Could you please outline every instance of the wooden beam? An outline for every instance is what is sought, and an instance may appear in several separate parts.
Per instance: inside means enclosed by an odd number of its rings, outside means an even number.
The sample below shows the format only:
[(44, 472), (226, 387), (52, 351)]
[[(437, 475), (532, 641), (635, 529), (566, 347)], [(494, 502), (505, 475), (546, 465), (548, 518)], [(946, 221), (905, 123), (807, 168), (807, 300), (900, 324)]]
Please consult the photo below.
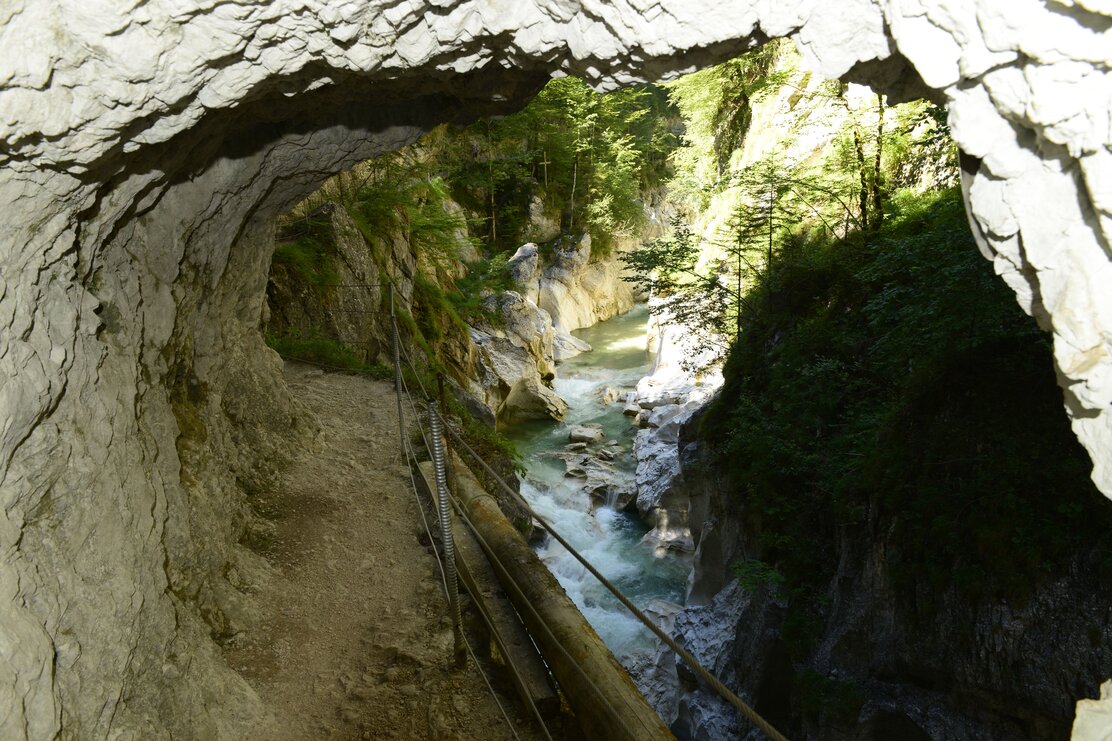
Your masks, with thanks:
[[(544, 718), (552, 718), (560, 714), (561, 700), (551, 681), (548, 670), (515, 610), (499, 584), (493, 569), (469, 529), (453, 514), (457, 569), (462, 582), (471, 596), (485, 623), (490, 637), (508, 670), (518, 693), (527, 709), (531, 701)], [(421, 476), (427, 493), (433, 492), (434, 471), (431, 461), (419, 464)]]
[(629, 741), (644, 741), (675, 738), (551, 573), (501, 511), (493, 497), (484, 490), (468, 468), (453, 460), (455, 495), (488, 548), (488, 557), (494, 570), (552, 671), (587, 738)]

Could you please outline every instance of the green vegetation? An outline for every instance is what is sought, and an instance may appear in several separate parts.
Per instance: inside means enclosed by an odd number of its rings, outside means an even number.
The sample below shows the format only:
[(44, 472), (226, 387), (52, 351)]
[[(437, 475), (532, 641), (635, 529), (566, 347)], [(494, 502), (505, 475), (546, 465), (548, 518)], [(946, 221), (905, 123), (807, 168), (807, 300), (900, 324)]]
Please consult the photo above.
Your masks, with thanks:
[(758, 50), (713, 67), (682, 77), (666, 86), (670, 100), (682, 117), (684, 132), (683, 140), (671, 156), (675, 173), (668, 185), (672, 196), (676, 200), (686, 199), (693, 208), (700, 211), (707, 208), (711, 195), (728, 186), (731, 174), (731, 161), (742, 144), (752, 122), (752, 105), (761, 96), (776, 90), (786, 83), (787, 72), (774, 69), (783, 56), (785, 48), (781, 42), (772, 42)]
[[(702, 435), (713, 441), (760, 559), (783, 576), (796, 608), (817, 609), (814, 590), (831, 577), (837, 536), (872, 540), (871, 523), (890, 522), (887, 569), (900, 595), (920, 605), (954, 585), (971, 599), (1022, 598), (1047, 575), (1060, 573), (1080, 550), (1107, 541), (1112, 516), (1088, 479), (1089, 462), (1068, 428), (1046, 340), (974, 248), (959, 192), (953, 190), (924, 196), (902, 194), (893, 200), (888, 219), (869, 239), (858, 233), (847, 240), (798, 236), (783, 243), (773, 273), (761, 272), (741, 311), (742, 332), (726, 363), (724, 391), (703, 422)], [(796, 635), (805, 641), (807, 627), (800, 622)]]
[(327, 235), (328, 219), (326, 214), (314, 213), (286, 224), (281, 233), (272, 258), (272, 266), (281, 266), (287, 270), (291, 277), (305, 284), (321, 287), (336, 283), (337, 279), (332, 259), (335, 249)]
[(488, 259), (481, 259), (468, 265), (468, 274), (456, 282), (456, 290), (447, 296), (455, 307), (456, 312), (468, 322), (481, 321), (492, 324), (496, 324), (504, 319), (500, 313), (484, 311), (483, 306), (484, 296), (489, 292), (500, 292), (517, 289), (507, 268), (508, 253), (497, 253)]
[(381, 380), (393, 378), (393, 370), (381, 364), (366, 364), (353, 349), (342, 343), (315, 335), (303, 336), (289, 334), (284, 336), (268, 335), (265, 340), (269, 346), (285, 358), (325, 365), (338, 369), (345, 369), (370, 375)]
[(566, 233), (589, 232), (601, 255), (617, 234), (629, 233), (642, 222), (641, 191), (662, 182), (667, 173), (667, 157), (677, 140), (668, 127), (670, 108), (662, 89), (652, 86), (632, 87), (604, 95), (594, 92), (579, 78), (567, 77), (552, 80), (524, 110), (501, 119), (483, 121), (438, 139), (447, 180), (457, 201), (474, 214), (473, 233), (484, 239), (491, 253), (514, 249), (522, 243), (530, 200), (539, 199), (546, 213), (558, 219)]
[(803, 715), (812, 719), (820, 727), (828, 728), (834, 725), (850, 723), (856, 720), (864, 703), (865, 697), (861, 688), (851, 682), (839, 680), (825, 676), (811, 669), (803, 671), (797, 679), (797, 687), (800, 710)]
[(765, 586), (774, 586), (784, 583), (784, 577), (771, 566), (765, 562), (753, 559), (746, 559), (734, 563), (731, 568), (740, 585), (747, 590), (756, 591)]

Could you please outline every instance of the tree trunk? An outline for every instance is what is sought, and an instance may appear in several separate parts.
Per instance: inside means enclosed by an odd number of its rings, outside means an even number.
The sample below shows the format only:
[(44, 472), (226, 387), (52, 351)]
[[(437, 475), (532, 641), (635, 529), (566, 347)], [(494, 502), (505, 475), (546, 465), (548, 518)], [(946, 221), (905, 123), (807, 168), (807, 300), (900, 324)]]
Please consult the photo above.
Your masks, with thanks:
[(868, 180), (868, 170), (865, 159), (863, 145), (858, 127), (854, 124), (853, 131), (853, 138), (858, 165), (860, 181), (860, 195), (859, 199), (861, 228), (866, 233), (869, 229), (869, 214), (868, 203), (870, 190)]
[(569, 233), (574, 233), (575, 205), (575, 194), (577, 185), (577, 181), (579, 158), (579, 152), (577, 148), (573, 165), (573, 177), (569, 209)]
[(878, 123), (876, 133), (876, 149), (872, 180), (874, 219), (873, 217), (874, 228), (879, 229), (883, 221), (884, 215), (884, 207), (881, 190), (882, 156), (884, 129), (884, 118), (885, 106), (883, 94), (877, 94)]

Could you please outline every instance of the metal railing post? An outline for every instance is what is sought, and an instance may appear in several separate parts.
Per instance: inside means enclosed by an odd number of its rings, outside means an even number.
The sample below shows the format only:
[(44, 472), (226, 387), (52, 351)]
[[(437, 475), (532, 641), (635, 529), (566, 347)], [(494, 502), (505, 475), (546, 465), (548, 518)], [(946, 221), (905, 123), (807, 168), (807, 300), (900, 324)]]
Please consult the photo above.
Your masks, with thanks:
[(460, 667), (464, 662), (466, 657), (462, 633), (462, 624), (459, 601), (458, 582), (455, 558), (455, 547), (452, 529), (451, 510), (447, 482), (447, 467), (444, 440), (443, 423), (434, 401), (430, 400), (428, 404), (428, 413), (431, 432), (431, 445), (437, 495), (438, 513), (441, 531), (445, 570), (450, 608), (453, 621), (455, 664)]

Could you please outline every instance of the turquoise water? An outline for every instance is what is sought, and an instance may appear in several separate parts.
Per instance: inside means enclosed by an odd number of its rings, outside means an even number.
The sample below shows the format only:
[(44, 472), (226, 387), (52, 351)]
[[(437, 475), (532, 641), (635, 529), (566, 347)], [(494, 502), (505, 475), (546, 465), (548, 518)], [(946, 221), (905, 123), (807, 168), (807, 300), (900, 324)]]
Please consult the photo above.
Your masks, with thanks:
[[(653, 599), (682, 603), (689, 564), (673, 556), (656, 557), (650, 547), (639, 543), (649, 528), (636, 516), (603, 506), (595, 508), (589, 496), (575, 487), (579, 480), (566, 478), (564, 461), (546, 454), (563, 450), (568, 443), (569, 426), (591, 422), (602, 425), (606, 441), (616, 440), (623, 452), (611, 465), (631, 475), (637, 466), (632, 451), (636, 429), (622, 412), (622, 403), (603, 405), (599, 396), (608, 387), (628, 392), (651, 368), (651, 356), (646, 350), (647, 307), (639, 305), (628, 313), (572, 334), (590, 343), (594, 349), (559, 364), (554, 390), (569, 403), (568, 413), (562, 422), (540, 421), (519, 424), (506, 431), (524, 457), (527, 474), (521, 490), (532, 506), (599, 570), (642, 609)], [(621, 659), (640, 648), (650, 647), (654, 639), (605, 588), (554, 540), (537, 549), (540, 556), (613, 652)]]

